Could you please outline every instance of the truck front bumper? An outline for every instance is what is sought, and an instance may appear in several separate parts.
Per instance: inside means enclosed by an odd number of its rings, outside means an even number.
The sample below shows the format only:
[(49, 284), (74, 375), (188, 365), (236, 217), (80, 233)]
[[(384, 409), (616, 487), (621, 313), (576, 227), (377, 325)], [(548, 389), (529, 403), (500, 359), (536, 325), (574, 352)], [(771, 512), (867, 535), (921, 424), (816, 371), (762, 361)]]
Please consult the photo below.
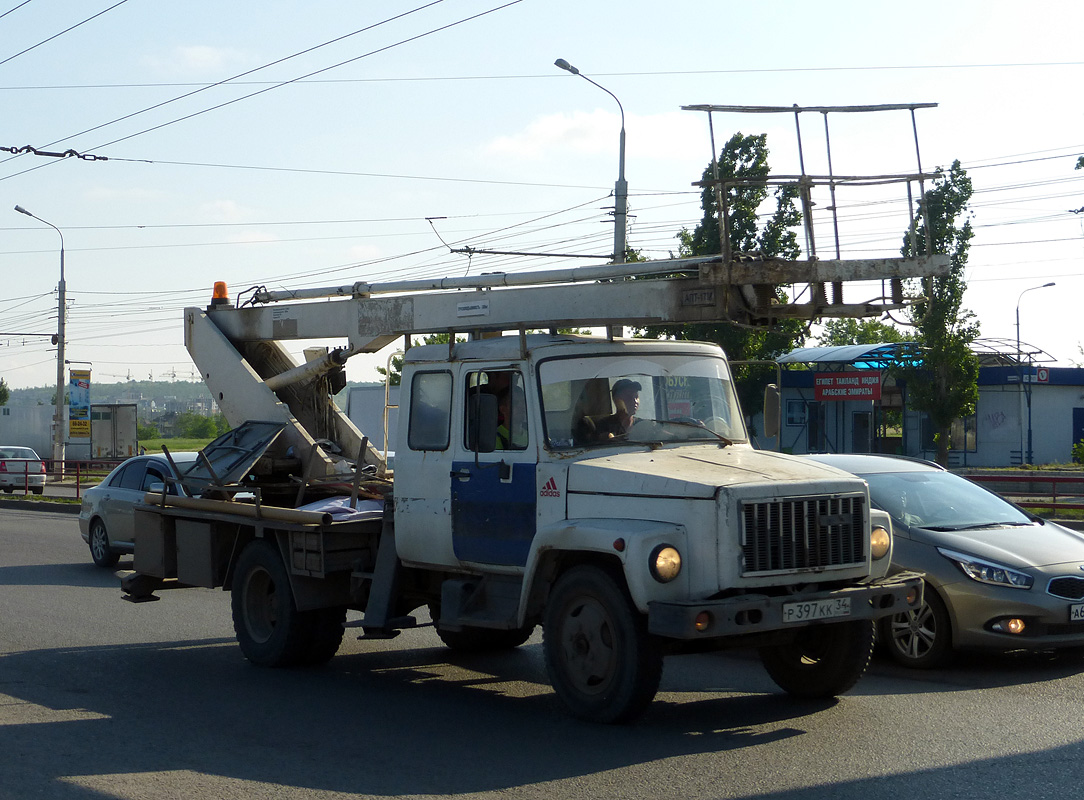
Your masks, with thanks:
[(835, 590), (802, 592), (780, 596), (749, 594), (717, 600), (678, 602), (649, 602), (648, 626), (651, 634), (679, 640), (708, 639), (802, 628), (808, 625), (875, 619), (916, 609), (922, 605), (923, 577), (916, 573), (899, 573), (869, 583)]

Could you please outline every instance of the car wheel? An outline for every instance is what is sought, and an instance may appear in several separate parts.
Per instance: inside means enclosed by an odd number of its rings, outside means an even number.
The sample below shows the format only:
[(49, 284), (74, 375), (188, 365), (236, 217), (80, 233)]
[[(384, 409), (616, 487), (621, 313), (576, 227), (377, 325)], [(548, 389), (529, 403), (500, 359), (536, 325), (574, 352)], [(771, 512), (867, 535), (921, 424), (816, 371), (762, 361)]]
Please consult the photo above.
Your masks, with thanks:
[(950, 659), (952, 634), (951, 623), (945, 604), (938, 594), (927, 583), (922, 604), (919, 608), (888, 617), (881, 621), (880, 635), (890, 655), (897, 663), (911, 668), (930, 669), (942, 666)]
[(42, 495), (44, 490), (42, 486), (37, 488), (31, 488), (32, 493), (38, 495)]
[(559, 578), (547, 603), (544, 624), (544, 655), (551, 683), (558, 697), (573, 716), (592, 722), (609, 723), (626, 722), (638, 715), (648, 706), (656, 694), (662, 673), (662, 651), (647, 631), (646, 618), (638, 612), (622, 587), (603, 569), (586, 565), (573, 568)]
[(864, 673), (870, 661), (874, 639), (874, 624), (865, 620), (809, 627), (799, 632), (793, 642), (761, 648), (759, 652), (764, 667), (774, 682), (787, 693), (801, 698), (825, 698), (834, 697), (850, 689)]
[(243, 654), (250, 661), (261, 666), (282, 667), (303, 664), (313, 641), (310, 623), (314, 621), (296, 609), (286, 569), (277, 547), (269, 541), (258, 539), (249, 543), (238, 557), (231, 592), (231, 599), (234, 629)]
[(95, 519), (91, 522), (89, 534), (89, 547), (93, 562), (97, 566), (107, 568), (114, 566), (119, 559), (119, 554), (112, 551), (104, 522), (99, 519)]

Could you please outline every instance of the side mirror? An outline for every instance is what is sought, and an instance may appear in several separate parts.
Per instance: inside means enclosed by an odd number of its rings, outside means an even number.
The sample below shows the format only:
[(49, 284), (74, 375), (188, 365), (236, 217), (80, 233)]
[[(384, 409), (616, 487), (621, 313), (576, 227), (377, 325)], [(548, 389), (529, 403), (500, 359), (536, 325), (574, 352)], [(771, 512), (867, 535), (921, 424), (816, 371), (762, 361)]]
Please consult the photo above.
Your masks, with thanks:
[(780, 426), (780, 393), (777, 385), (773, 384), (769, 384), (765, 387), (763, 410), (763, 423), (765, 436), (770, 437), (774, 437), (779, 434)]
[(468, 398), (468, 447), (472, 452), (489, 453), (496, 450), (498, 421), (498, 401), (496, 396), (490, 393), (472, 392)]

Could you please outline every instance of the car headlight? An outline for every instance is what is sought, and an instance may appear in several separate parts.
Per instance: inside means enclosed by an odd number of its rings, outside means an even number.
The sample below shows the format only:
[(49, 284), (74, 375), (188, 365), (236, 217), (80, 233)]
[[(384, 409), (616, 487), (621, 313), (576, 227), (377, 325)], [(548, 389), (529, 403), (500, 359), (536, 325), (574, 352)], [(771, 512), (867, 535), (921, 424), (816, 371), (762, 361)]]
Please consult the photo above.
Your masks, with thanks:
[(879, 560), (887, 555), (891, 550), (891, 536), (888, 530), (884, 527), (880, 525), (876, 525), (871, 528), (870, 545), (870, 552), (873, 560)]
[(649, 560), (649, 569), (653, 578), (661, 583), (666, 583), (675, 579), (680, 572), (682, 563), (679, 551), (673, 546), (666, 544), (660, 544), (652, 550)]
[(957, 564), (968, 577), (978, 582), (1014, 588), (1027, 589), (1031, 588), (1034, 580), (1031, 576), (1000, 564), (939, 547), (937, 549), (940, 554)]

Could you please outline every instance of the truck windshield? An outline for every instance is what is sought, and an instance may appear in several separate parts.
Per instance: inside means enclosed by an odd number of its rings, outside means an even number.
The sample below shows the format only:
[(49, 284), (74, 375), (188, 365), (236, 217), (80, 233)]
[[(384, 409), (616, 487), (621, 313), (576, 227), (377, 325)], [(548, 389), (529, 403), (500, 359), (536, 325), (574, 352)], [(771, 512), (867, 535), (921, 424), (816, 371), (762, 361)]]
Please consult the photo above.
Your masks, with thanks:
[(701, 355), (661, 354), (641, 354), (547, 359), (538, 365), (547, 443), (550, 448), (590, 447), (637, 442), (744, 442), (747, 438), (725, 359)]

